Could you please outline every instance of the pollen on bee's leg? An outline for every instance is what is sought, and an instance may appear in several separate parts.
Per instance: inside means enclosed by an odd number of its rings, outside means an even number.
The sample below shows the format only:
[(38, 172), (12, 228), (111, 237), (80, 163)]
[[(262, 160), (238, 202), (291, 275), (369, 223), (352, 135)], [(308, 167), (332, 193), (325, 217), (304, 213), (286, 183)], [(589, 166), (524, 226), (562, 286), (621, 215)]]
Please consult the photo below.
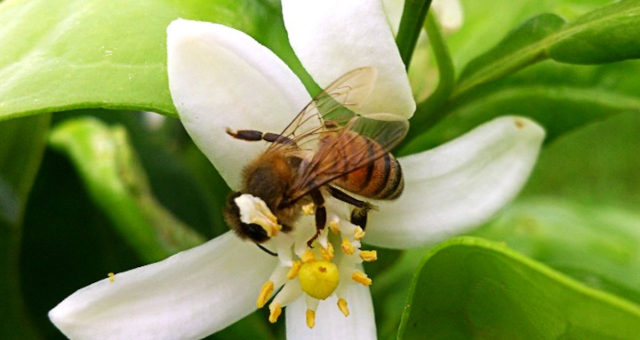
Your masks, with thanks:
[(363, 272), (355, 271), (352, 275), (352, 280), (361, 284), (365, 286), (369, 286), (372, 284), (372, 280), (364, 273)]
[(352, 255), (355, 251), (355, 249), (354, 245), (350, 242), (348, 238), (344, 237), (342, 242), (341, 244), (341, 248), (344, 253), (348, 255)]
[(274, 290), (274, 285), (273, 281), (269, 280), (270, 281), (265, 282), (262, 287), (258, 296), (256, 303), (257, 308), (262, 308), (266, 303), (270, 297)]
[(315, 212), (315, 207), (314, 202), (303, 205), (301, 208), (302, 212), (306, 215), (313, 215)]
[(349, 314), (349, 310), (347, 305), (347, 301), (343, 298), (339, 298), (337, 304), (337, 305), (339, 309), (343, 314), (346, 318)]
[(291, 267), (291, 268), (287, 274), (287, 279), (289, 279), (290, 280), (295, 278), (298, 274), (299, 270), (301, 266), (301, 262), (299, 261), (294, 261)]
[(378, 260), (377, 259), (377, 251), (375, 250), (366, 251), (368, 250), (362, 250), (359, 255), (362, 260), (366, 262), (370, 262)]
[(275, 302), (271, 304), (270, 303), (269, 308), (270, 312), (269, 319), (268, 319), (270, 323), (276, 323), (282, 311), (282, 307), (280, 303)]

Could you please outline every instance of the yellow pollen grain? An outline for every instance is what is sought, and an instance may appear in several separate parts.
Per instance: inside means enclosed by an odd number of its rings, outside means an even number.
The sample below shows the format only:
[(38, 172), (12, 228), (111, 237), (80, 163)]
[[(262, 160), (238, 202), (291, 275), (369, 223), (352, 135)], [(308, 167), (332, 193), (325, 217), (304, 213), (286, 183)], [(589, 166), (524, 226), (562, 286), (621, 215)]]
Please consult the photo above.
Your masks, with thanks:
[(339, 225), (338, 221), (334, 221), (336, 220), (329, 222), (329, 228), (335, 235), (339, 234)]
[(276, 323), (282, 311), (282, 307), (280, 303), (272, 303), (269, 307), (270, 311), (269, 320), (270, 323)]
[(377, 259), (377, 251), (375, 250), (368, 251), (364, 250), (360, 252), (360, 257), (363, 261), (368, 262), (376, 261)]
[(354, 239), (359, 240), (363, 239), (365, 235), (365, 231), (360, 227), (356, 227), (355, 231), (354, 232)]
[(310, 250), (308, 249), (302, 254), (301, 259), (303, 263), (305, 263), (312, 262), (316, 260), (314, 253)]
[(270, 297), (274, 290), (274, 285), (273, 281), (269, 280), (264, 283), (261, 289), (258, 297), (256, 303), (257, 308), (262, 308), (266, 303)]
[(355, 248), (348, 238), (344, 238), (342, 242), (341, 247), (342, 250), (345, 254), (350, 255), (354, 253), (355, 252)]
[(346, 318), (349, 314), (349, 310), (347, 305), (347, 301), (344, 298), (340, 298), (337, 303), (338, 307), (340, 310), (344, 315)]
[(321, 252), (322, 258), (326, 261), (330, 261), (334, 256), (334, 249), (332, 244), (330, 243), (328, 243), (327, 248), (321, 248)]
[(315, 325), (315, 311), (311, 310), (312, 309), (307, 309), (306, 312), (306, 321), (308, 328), (312, 329)]
[(291, 280), (295, 278), (298, 274), (299, 270), (301, 266), (301, 262), (299, 261), (294, 261), (291, 268), (288, 273), (287, 275), (287, 279)]
[(313, 215), (315, 211), (314, 207), (314, 203), (310, 203), (305, 205), (304, 205), (301, 207), (302, 211), (305, 215)]
[(110, 282), (114, 282), (115, 278), (115, 274), (113, 272), (109, 272), (111, 273), (108, 273), (109, 280)]
[(361, 284), (365, 286), (369, 286), (372, 284), (372, 280), (364, 273), (355, 271), (352, 275), (352, 280)]

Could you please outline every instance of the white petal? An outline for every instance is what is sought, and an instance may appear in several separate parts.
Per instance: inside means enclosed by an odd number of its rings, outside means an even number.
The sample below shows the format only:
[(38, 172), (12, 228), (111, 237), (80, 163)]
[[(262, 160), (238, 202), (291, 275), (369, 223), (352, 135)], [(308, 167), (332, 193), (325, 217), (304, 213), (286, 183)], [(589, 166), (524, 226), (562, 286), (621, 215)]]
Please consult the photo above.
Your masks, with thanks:
[(335, 294), (320, 303), (316, 311), (315, 328), (309, 329), (306, 324), (306, 304), (302, 297), (286, 307), (286, 330), (288, 339), (322, 340), (333, 339), (331, 340), (354, 339), (363, 340), (376, 339), (376, 330), (372, 300), (368, 287), (352, 284), (345, 295), (350, 313), (347, 318), (339, 311)]
[(232, 188), (239, 188), (241, 167), (264, 149), (265, 142), (247, 142), (234, 139), (225, 133), (225, 128), (238, 129), (251, 129), (280, 133), (290, 120), (309, 102), (310, 98), (303, 85), (287, 65), (268, 49), (244, 33), (222, 25), (178, 19), (171, 23), (167, 30), (168, 64), (169, 85), (172, 97), (182, 122), (192, 138)]
[(380, 246), (394, 248), (407, 248), (434, 242), (467, 230), (484, 222), (518, 193), (526, 181), (534, 165), (545, 134), (543, 129), (536, 123), (526, 118), (509, 116), (495, 119), (450, 142), (431, 150), (399, 159), (405, 179), (405, 191), (398, 200), (390, 202), (378, 201), (379, 211), (372, 211), (364, 242)]
[(366, 113), (387, 112), (401, 115), (408, 118), (412, 116), (415, 106), (405, 69), (380, 2), (368, 0), (352, 0), (348, 1), (334, 0), (282, 0), (283, 14), (291, 45), (302, 63), (320, 86), (326, 86), (343, 74), (358, 67), (373, 66), (378, 70), (378, 78), (371, 97), (361, 110)]
[(115, 275), (113, 282), (106, 278), (74, 293), (49, 312), (49, 318), (68, 337), (74, 339), (198, 339), (230, 325), (254, 310), (256, 298), (261, 286), (268, 278), (276, 263), (276, 259), (260, 251), (254, 244), (242, 241), (229, 232), (205, 244), (180, 253), (159, 262)]

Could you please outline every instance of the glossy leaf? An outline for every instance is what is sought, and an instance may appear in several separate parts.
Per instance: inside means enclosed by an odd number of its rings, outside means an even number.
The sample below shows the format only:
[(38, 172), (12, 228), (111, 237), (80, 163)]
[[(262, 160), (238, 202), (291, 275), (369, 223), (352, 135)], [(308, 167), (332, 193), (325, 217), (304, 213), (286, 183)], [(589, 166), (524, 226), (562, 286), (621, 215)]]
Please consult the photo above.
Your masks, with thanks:
[(146, 261), (160, 260), (180, 250), (187, 249), (203, 242), (203, 238), (181, 222), (159, 204), (152, 195), (143, 170), (140, 166), (134, 150), (130, 147), (125, 130), (117, 126), (111, 128), (92, 118), (71, 120), (57, 126), (49, 137), (51, 145), (67, 154), (74, 163), (93, 199), (111, 219), (121, 234), (139, 254)]
[[(260, 21), (279, 15), (278, 9), (262, 2), (222, 0), (212, 1), (199, 0), (181, 1), (170, 0), (110, 1), (88, 0), (14, 0), (0, 3), (0, 46), (4, 46), (0, 61), (0, 119), (38, 113), (83, 108), (124, 108), (158, 112), (170, 115), (176, 115), (169, 93), (166, 66), (166, 26), (178, 17), (219, 22), (259, 35), (262, 40), (271, 40), (280, 45), (284, 35), (284, 28), (277, 16), (269, 26), (259, 25)], [(293, 55), (283, 48), (289, 58)], [(249, 18), (259, 18), (255, 22)]]
[(0, 338), (7, 339), (30, 339), (38, 337), (27, 316), (23, 301), (19, 269), (22, 219), (28, 196), (41, 161), (50, 119), (49, 114), (43, 116), (12, 120), (0, 123), (0, 135), (2, 139), (0, 146), (0, 293), (3, 297), (3, 301), (0, 305)]
[(543, 14), (528, 21), (510, 33), (504, 40), (484, 54), (471, 61), (463, 72), (457, 88), (452, 96), (456, 96), (480, 84), (492, 81), (526, 66), (536, 61), (550, 58), (560, 62), (583, 64), (594, 64), (618, 61), (640, 57), (640, 45), (636, 44), (640, 36), (640, 0), (625, 0), (590, 12), (567, 24), (559, 17), (551, 14)]
[(595, 205), (575, 203), (562, 198), (539, 197), (522, 200), (510, 207), (493, 222), (473, 234), (503, 242), (509, 246), (587, 285), (622, 297), (640, 304), (640, 228), (640, 215), (633, 211), (628, 211), (609, 205)]
[(573, 280), (500, 244), (476, 238), (464, 237), (445, 242), (433, 250), (425, 257), (419, 270), (415, 275), (404, 312), (398, 338), (405, 339), (528, 338), (632, 338), (640, 332), (640, 307), (611, 295), (595, 290)]
[(640, 112), (640, 98), (636, 95), (640, 82), (638, 77), (628, 77), (629, 74), (640, 73), (640, 61), (633, 61), (583, 68), (549, 62), (539, 64), (496, 82), (478, 87), (441, 109), (446, 117), (426, 132), (422, 132), (427, 128), (417, 117), (413, 119), (409, 137), (400, 153), (405, 154), (412, 153), (431, 148), (455, 137), (492, 118), (507, 114), (521, 115), (530, 117), (545, 127), (547, 134), (547, 142), (551, 142), (563, 134), (585, 124), (626, 112)]

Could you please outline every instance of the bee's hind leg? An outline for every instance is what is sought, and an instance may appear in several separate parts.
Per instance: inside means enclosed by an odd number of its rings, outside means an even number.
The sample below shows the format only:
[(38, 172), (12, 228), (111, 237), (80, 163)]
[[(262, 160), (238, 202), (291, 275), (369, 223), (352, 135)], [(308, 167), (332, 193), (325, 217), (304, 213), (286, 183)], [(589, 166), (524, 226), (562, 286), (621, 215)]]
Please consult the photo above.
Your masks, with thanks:
[(320, 191), (316, 189), (316, 190), (311, 191), (310, 195), (312, 199), (315, 206), (315, 221), (316, 231), (313, 237), (307, 241), (307, 246), (311, 247), (313, 243), (317, 238), (322, 230), (325, 228), (327, 216), (326, 209), (324, 205), (325, 201)]
[(351, 213), (350, 220), (351, 223), (361, 227), (364, 231), (366, 228), (367, 219), (369, 210), (376, 208), (368, 202), (357, 199), (338, 189), (329, 185), (329, 191), (332, 196), (337, 199), (344, 202), (354, 206), (354, 208)]
[(234, 132), (231, 129), (227, 128), (226, 133), (233, 137), (237, 139), (248, 141), (259, 141), (263, 140), (271, 143), (290, 144), (296, 144), (292, 139), (282, 135), (269, 132), (263, 132), (255, 130), (238, 130)]

